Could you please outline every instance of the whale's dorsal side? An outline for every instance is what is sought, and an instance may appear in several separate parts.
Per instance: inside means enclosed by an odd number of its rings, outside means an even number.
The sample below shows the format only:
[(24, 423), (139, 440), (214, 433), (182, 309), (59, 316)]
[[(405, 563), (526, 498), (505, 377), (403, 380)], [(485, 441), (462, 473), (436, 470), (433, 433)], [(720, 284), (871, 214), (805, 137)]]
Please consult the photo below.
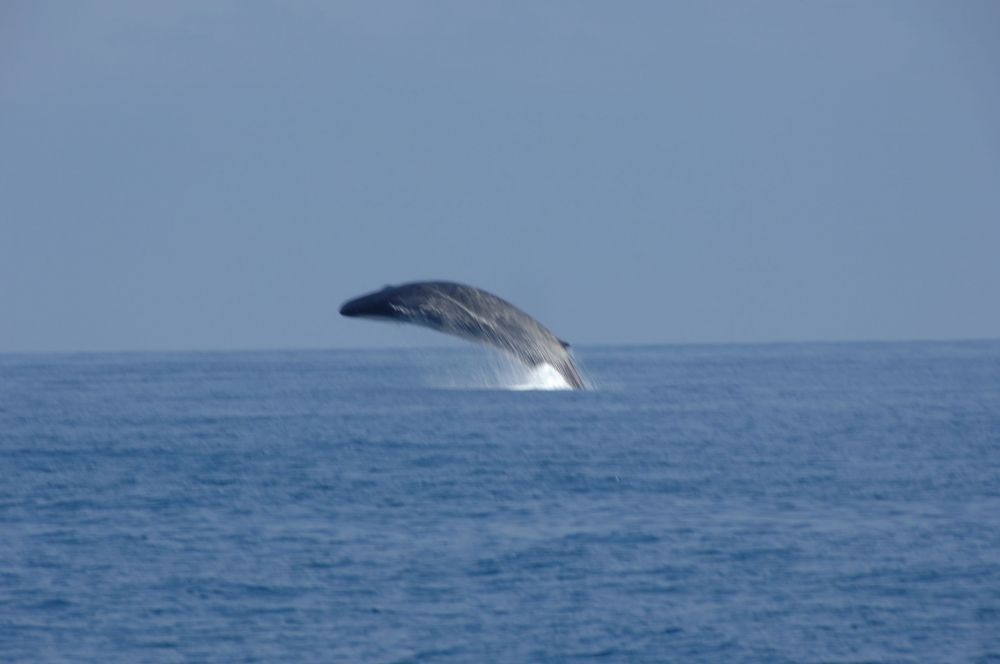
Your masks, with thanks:
[(547, 363), (557, 370), (573, 389), (584, 389), (585, 385), (567, 349), (569, 344), (559, 339), (535, 319), (500, 297), (471, 286), (447, 281), (426, 281), (393, 286), (349, 300), (339, 310), (343, 316), (387, 319), (414, 324), (502, 349), (532, 367)]

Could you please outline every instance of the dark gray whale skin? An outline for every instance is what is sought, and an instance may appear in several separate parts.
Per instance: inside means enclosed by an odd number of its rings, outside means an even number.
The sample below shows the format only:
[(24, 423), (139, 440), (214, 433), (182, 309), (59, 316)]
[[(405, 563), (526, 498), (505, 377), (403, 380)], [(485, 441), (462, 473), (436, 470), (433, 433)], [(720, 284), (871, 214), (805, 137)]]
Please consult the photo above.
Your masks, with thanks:
[(585, 384), (567, 350), (568, 346), (532, 317), (496, 295), (471, 286), (445, 281), (425, 281), (393, 286), (349, 300), (340, 308), (340, 314), (347, 317), (359, 317), (391, 320), (419, 325), (475, 342), (500, 348), (531, 367), (546, 363), (556, 369), (573, 389), (585, 389)]

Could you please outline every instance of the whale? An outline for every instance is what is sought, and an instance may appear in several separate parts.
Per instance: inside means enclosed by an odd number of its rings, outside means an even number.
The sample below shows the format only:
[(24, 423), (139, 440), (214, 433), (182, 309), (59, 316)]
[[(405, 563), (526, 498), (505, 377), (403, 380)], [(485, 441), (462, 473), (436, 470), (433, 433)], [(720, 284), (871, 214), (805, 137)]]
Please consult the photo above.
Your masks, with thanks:
[(447, 281), (421, 281), (392, 286), (351, 299), (342, 305), (339, 313), (346, 317), (382, 320), (413, 324), (500, 349), (532, 368), (547, 364), (557, 371), (573, 389), (583, 390), (586, 386), (569, 352), (569, 344), (561, 340), (534, 318), (498, 296), (473, 286)]

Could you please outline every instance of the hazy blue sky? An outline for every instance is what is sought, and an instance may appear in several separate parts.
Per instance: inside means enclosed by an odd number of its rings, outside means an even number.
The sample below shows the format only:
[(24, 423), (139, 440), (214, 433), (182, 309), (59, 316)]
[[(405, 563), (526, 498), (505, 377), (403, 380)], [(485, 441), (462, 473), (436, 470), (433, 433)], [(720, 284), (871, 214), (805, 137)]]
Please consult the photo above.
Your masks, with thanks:
[(1000, 337), (1000, 6), (999, 2), (396, 2), (6, 2), (0, 3), (0, 351), (47, 350), (281, 348), (433, 343), (431, 332), (339, 318), (337, 308), (347, 297), (388, 284), (430, 277), (469, 282), (505, 296), (573, 343), (823, 340)]

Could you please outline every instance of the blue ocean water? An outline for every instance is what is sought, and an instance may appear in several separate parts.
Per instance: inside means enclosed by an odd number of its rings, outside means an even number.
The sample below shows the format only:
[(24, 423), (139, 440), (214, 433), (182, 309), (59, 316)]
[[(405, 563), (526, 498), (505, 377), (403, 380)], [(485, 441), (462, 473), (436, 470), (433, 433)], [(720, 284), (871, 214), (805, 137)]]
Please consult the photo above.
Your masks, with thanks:
[(476, 662), (1000, 662), (1000, 342), (582, 348), (577, 354), (596, 391), (520, 391), (476, 348), (424, 350), (0, 356), (0, 661), (133, 662), (143, 661)]

